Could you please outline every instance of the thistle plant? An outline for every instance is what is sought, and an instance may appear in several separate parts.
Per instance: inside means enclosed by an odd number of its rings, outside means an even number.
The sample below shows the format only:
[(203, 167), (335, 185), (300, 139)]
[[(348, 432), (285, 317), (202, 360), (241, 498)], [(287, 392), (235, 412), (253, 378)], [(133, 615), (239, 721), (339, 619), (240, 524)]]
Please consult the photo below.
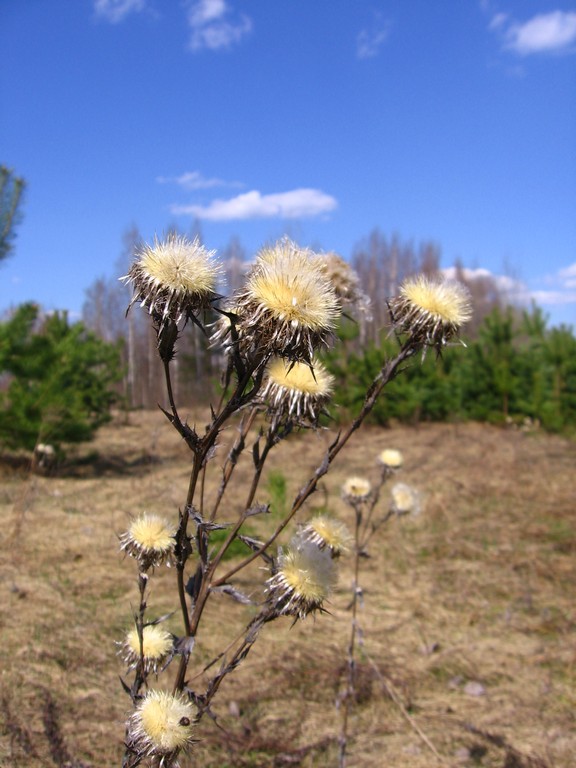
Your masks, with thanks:
[[(343, 499), (353, 512), (354, 530), (352, 550), (353, 566), (352, 595), (349, 607), (351, 617), (349, 637), (346, 653), (346, 679), (344, 687), (337, 697), (337, 706), (341, 713), (341, 727), (339, 741), (339, 768), (345, 768), (349, 739), (349, 716), (357, 695), (357, 658), (359, 647), (363, 646), (363, 634), (359, 619), (359, 609), (363, 603), (364, 597), (361, 582), (361, 565), (362, 559), (369, 556), (369, 544), (374, 536), (394, 515), (405, 514), (413, 510), (409, 505), (409, 500), (416, 497), (416, 492), (408, 485), (397, 483), (391, 488), (391, 500), (387, 509), (379, 515), (379, 505), (384, 485), (403, 467), (403, 457), (400, 451), (393, 449), (385, 449), (378, 455), (377, 460), (380, 470), (377, 481), (373, 483), (365, 477), (352, 476), (348, 478), (342, 486), (341, 493)], [(406, 490), (402, 505), (395, 494), (395, 489), (401, 486)]]
[[(333, 438), (271, 532), (260, 540), (249, 533), (245, 524), (269, 512), (269, 504), (259, 502), (258, 492), (268, 457), (292, 431), (320, 430), (335, 384), (319, 358), (323, 349), (333, 344), (340, 314), (366, 310), (366, 299), (352, 270), (338, 256), (313, 253), (286, 239), (259, 252), (240, 291), (226, 298), (216, 292), (221, 270), (213, 255), (196, 240), (173, 236), (142, 249), (124, 279), (134, 288), (130, 308), (138, 301), (150, 316), (165, 377), (167, 404), (161, 410), (190, 450), (190, 471), (179, 510), (138, 510), (120, 541), (120, 549), (134, 560), (138, 573), (139, 602), (130, 628), (119, 649), (128, 670), (123, 683), (133, 708), (127, 719), (123, 768), (145, 764), (160, 768), (174, 768), (186, 752), (199, 749), (199, 725), (206, 713), (214, 718), (213, 701), (226, 677), (241, 665), (265, 626), (288, 616), (291, 623), (324, 611), (336, 582), (340, 554), (360, 545), (358, 529), (355, 544), (343, 525), (322, 515), (303, 520), (307, 501), (356, 430), (361, 426), (385, 387), (418, 352), (447, 343), (468, 315), (468, 296), (461, 286), (448, 296), (441, 283), (421, 297), (402, 296), (400, 304), (391, 298), (392, 327), (398, 337), (398, 353), (383, 363), (352, 423)], [(171, 365), (178, 350), (178, 340), (187, 327), (202, 334), (224, 361), (221, 396), (210, 408), (204, 430), (185, 422), (175, 401)], [(202, 621), (208, 604), (216, 594), (251, 607), (251, 617), (239, 628), (225, 627), (222, 652), (208, 665), (197, 661), (196, 644), (202, 640)], [(164, 628), (165, 616), (155, 616), (150, 607), (150, 582), (163, 574), (174, 579), (174, 609), (180, 616), (181, 628), (176, 637)], [(257, 562), (265, 572), (258, 589), (248, 596), (238, 587), (238, 574)], [(355, 479), (345, 493), (359, 511), (372, 492)], [(236, 481), (235, 470), (244, 453), (252, 471), (245, 485)], [(221, 464), (216, 460), (217, 448), (233, 426), (236, 434)], [(246, 544), (245, 555), (232, 563), (225, 556), (237, 540)], [(240, 509), (232, 520), (225, 511), (240, 499)], [(280, 543), (286, 530), (289, 544)], [(435, 289), (443, 299), (432, 300)]]

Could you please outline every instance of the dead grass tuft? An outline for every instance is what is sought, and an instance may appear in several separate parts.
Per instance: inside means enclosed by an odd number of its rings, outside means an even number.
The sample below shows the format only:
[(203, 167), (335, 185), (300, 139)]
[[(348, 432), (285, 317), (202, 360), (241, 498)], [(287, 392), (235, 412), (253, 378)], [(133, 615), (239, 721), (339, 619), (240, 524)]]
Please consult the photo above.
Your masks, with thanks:
[[(374, 541), (363, 565), (364, 604), (359, 614), (364, 636), (358, 659), (358, 696), (352, 711), (350, 768), (473, 766), (488, 768), (572, 768), (576, 751), (576, 676), (574, 592), (576, 585), (574, 496), (575, 444), (561, 438), (470, 424), (363, 430), (312, 498), (306, 514), (326, 507), (344, 522), (349, 511), (340, 498), (340, 486), (348, 476), (377, 474), (376, 457), (386, 447), (401, 449), (406, 462), (398, 478), (418, 489), (424, 501), (420, 516), (394, 518)], [(94, 444), (68, 458), (73, 468), (53, 477), (30, 477), (12, 468), (3, 472), (0, 494), (0, 632), (0, 766), (39, 768), (51, 765), (119, 766), (121, 760), (124, 717), (129, 707), (117, 678), (124, 673), (114, 642), (125, 634), (138, 599), (135, 568), (118, 553), (118, 537), (134, 514), (144, 511), (175, 515), (186, 489), (189, 463), (186, 448), (159, 413), (133, 413), (128, 424), (116, 423), (102, 430)], [(233, 766), (331, 766), (336, 764), (339, 717), (335, 704), (342, 682), (349, 622), (350, 568), (344, 558), (339, 586), (325, 614), (290, 627), (290, 619), (264, 628), (259, 642), (240, 669), (226, 679), (212, 714), (199, 727), (204, 768)], [(283, 474), (289, 500), (322, 456), (328, 436), (290, 438), (271, 457), (269, 471)], [(200, 663), (208, 663), (221, 649), (231, 621), (246, 622), (253, 609), (234, 603), (223, 595), (212, 601), (195, 652)], [(158, 617), (175, 609), (172, 571), (157, 577), (148, 604)], [(238, 586), (250, 594), (263, 576), (258, 564), (242, 574)], [(254, 519), (255, 536), (274, 525), (273, 514)], [(177, 616), (165, 622), (167, 630), (180, 633)], [(225, 514), (232, 521), (237, 511), (231, 502)], [(217, 450), (216, 461), (225, 457), (224, 445)], [(100, 458), (85, 460), (91, 450)]]

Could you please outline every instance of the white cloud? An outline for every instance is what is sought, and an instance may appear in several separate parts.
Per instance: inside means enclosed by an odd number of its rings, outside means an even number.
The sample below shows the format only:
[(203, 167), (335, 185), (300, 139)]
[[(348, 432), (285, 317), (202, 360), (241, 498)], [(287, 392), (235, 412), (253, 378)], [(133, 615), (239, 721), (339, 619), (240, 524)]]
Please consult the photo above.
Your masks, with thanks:
[(184, 173), (177, 177), (157, 177), (157, 183), (174, 183), (186, 189), (191, 190), (206, 189), (218, 187), (238, 187), (243, 185), (238, 182), (230, 182), (217, 178), (206, 178), (198, 171), (192, 171)]
[(362, 59), (371, 58), (377, 56), (382, 46), (388, 38), (390, 30), (390, 24), (389, 22), (378, 19), (371, 28), (365, 28), (357, 35), (356, 46), (357, 56)]
[(146, 5), (146, 0), (94, 0), (94, 10), (97, 16), (112, 23), (118, 23), (131, 13), (136, 12), (140, 12), (144, 10)]
[[(492, 272), (484, 268), (462, 268), (461, 271), (464, 279), (469, 282), (480, 280), (492, 281), (499, 292), (506, 295), (509, 301), (517, 303), (525, 303), (530, 301), (530, 293), (526, 285), (521, 281), (508, 275), (500, 275)], [(456, 267), (449, 267), (441, 271), (448, 279), (456, 279), (458, 271)]]
[(255, 189), (227, 200), (217, 199), (205, 206), (201, 205), (172, 206), (172, 214), (187, 214), (199, 219), (215, 221), (244, 220), (258, 218), (280, 218), (287, 219), (313, 217), (330, 212), (337, 207), (337, 200), (319, 190), (303, 188), (281, 193), (263, 195)]
[(576, 289), (576, 262), (571, 265), (563, 269), (559, 270), (558, 276), (565, 287), (572, 289)]
[[(532, 288), (524, 282), (509, 276), (495, 274), (484, 268), (470, 269), (466, 268), (462, 270), (465, 280), (471, 282), (475, 280), (493, 280), (499, 291), (506, 296), (508, 301), (518, 306), (528, 307), (533, 302), (542, 307), (565, 307), (569, 305), (574, 305), (576, 319), (576, 262), (550, 275), (537, 277), (530, 280), (531, 285), (546, 286), (548, 288)], [(441, 271), (448, 279), (455, 279), (457, 271), (455, 267), (450, 267)]]
[(522, 24), (508, 19), (504, 14), (497, 14), (492, 20), (490, 27), (497, 30), (503, 35), (504, 47), (523, 56), (540, 53), (563, 53), (576, 51), (576, 12), (566, 12), (557, 10), (546, 14), (537, 15)]
[(574, 303), (576, 305), (576, 290), (571, 291), (553, 290), (536, 290), (531, 292), (531, 296), (537, 304), (545, 306), (562, 306)]
[(188, 21), (191, 29), (190, 48), (194, 51), (205, 49), (216, 50), (229, 48), (252, 30), (252, 22), (250, 18), (243, 14), (234, 20), (229, 18), (231, 13), (228, 3), (224, 0), (194, 0), (189, 4)]

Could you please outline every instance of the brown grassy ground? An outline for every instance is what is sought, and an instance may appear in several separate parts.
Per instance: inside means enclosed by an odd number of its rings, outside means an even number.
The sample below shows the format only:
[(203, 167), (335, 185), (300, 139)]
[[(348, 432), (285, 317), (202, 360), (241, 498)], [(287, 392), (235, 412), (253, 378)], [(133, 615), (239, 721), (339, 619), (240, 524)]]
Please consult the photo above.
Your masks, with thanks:
[[(338, 495), (341, 483), (350, 474), (376, 475), (375, 456), (385, 447), (400, 448), (406, 457), (400, 479), (417, 487), (425, 500), (422, 514), (393, 519), (374, 541), (362, 572), (365, 600), (360, 616), (365, 641), (360, 657), (358, 695), (351, 722), (350, 766), (428, 768), (463, 765), (508, 768), (570, 768), (576, 764), (575, 617), (576, 571), (575, 480), (576, 446), (565, 439), (471, 424), (364, 430), (354, 438), (347, 455), (339, 458), (308, 509), (325, 504), (343, 520), (350, 514)], [(15, 466), (1, 465), (0, 490), (0, 766), (120, 766), (126, 700), (118, 678), (124, 671), (113, 644), (128, 628), (137, 597), (134, 562), (119, 555), (117, 537), (133, 512), (143, 509), (174, 514), (185, 496), (188, 460), (186, 449), (159, 413), (138, 413), (103, 430), (94, 444), (83, 448), (62, 477), (31, 477)], [(215, 706), (219, 727), (207, 717), (200, 724), (197, 766), (336, 766), (339, 717), (333, 702), (344, 678), (344, 659), (349, 628), (350, 562), (343, 561), (339, 589), (331, 601), (330, 612), (290, 628), (288, 619), (268, 626), (243, 666), (226, 680)], [(307, 435), (280, 444), (270, 469), (284, 473), (290, 491), (297, 490), (320, 459), (328, 437)], [(213, 600), (196, 647), (198, 663), (207, 661), (251, 614), (224, 597)], [(174, 610), (173, 571), (157, 573), (149, 602), (154, 614)], [(241, 575), (240, 585), (249, 592), (262, 570)], [(181, 629), (176, 615), (167, 623), (176, 634)], [(234, 520), (233, 502), (225, 513)]]

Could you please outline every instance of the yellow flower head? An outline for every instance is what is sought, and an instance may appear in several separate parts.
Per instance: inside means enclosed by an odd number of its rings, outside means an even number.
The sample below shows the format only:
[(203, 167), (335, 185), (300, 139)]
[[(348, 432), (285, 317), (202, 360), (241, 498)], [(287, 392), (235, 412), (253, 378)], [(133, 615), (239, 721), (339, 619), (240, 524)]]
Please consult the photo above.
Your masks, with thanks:
[(302, 619), (311, 612), (321, 608), (324, 601), (331, 593), (336, 583), (337, 573), (334, 561), (328, 549), (322, 549), (303, 537), (296, 536), (286, 551), (280, 553), (277, 572), (267, 581), (267, 590), (270, 601), (279, 615), (291, 615)]
[(144, 571), (150, 567), (159, 565), (166, 561), (169, 565), (175, 544), (174, 537), (176, 532), (174, 527), (164, 519), (156, 515), (150, 514), (143, 514), (132, 521), (130, 528), (121, 536), (121, 549), (130, 555), (138, 559)]
[(421, 275), (406, 279), (401, 288), (399, 297), (390, 300), (389, 305), (396, 331), (409, 333), (418, 343), (439, 348), (444, 345), (457, 334), (463, 324), (472, 317), (470, 293), (462, 284), (455, 281), (429, 278)]
[(372, 489), (371, 484), (367, 479), (361, 477), (353, 476), (346, 480), (342, 487), (342, 497), (350, 503), (356, 503), (365, 501), (369, 498)]
[(391, 488), (392, 504), (392, 509), (397, 515), (414, 514), (418, 514), (421, 508), (420, 497), (417, 491), (412, 487), (403, 483), (397, 483)]
[(298, 247), (288, 239), (283, 239), (273, 247), (264, 249), (260, 252), (248, 276), (246, 284), (236, 298), (239, 319), (238, 328), (242, 336), (250, 338), (263, 355), (277, 354), (292, 360), (311, 362), (315, 349), (328, 343), (340, 313), (340, 306), (333, 287), (311, 252)]
[(403, 456), (400, 451), (393, 449), (385, 449), (379, 454), (378, 459), (379, 463), (388, 469), (399, 469), (403, 464)]
[(267, 374), (260, 398), (268, 403), (271, 414), (309, 421), (315, 425), (324, 407), (328, 402), (333, 392), (334, 378), (317, 359), (313, 359), (310, 365), (300, 362), (291, 363), (281, 358), (274, 358), (268, 365)]
[(155, 241), (153, 246), (145, 245), (123, 281), (133, 283), (134, 295), (132, 303), (139, 301), (155, 316), (162, 319), (169, 318), (177, 323), (202, 309), (207, 308), (216, 297), (215, 290), (221, 268), (213, 261), (214, 251), (209, 251), (200, 243), (197, 237), (193, 242), (182, 236), (172, 234), (164, 241)]
[[(142, 651), (144, 667), (146, 672), (152, 671), (157, 672), (158, 668), (173, 650), (173, 636), (168, 632), (157, 625), (147, 625), (143, 627), (142, 640)], [(135, 668), (140, 660), (140, 639), (138, 631), (135, 626), (126, 636), (123, 646), (124, 658), (130, 669)]]
[(156, 690), (150, 690), (138, 705), (130, 719), (129, 734), (129, 747), (142, 757), (162, 756), (171, 758), (192, 745), (195, 711), (190, 701), (182, 695)]
[(331, 553), (334, 558), (341, 554), (349, 551), (352, 545), (353, 539), (348, 529), (344, 524), (332, 517), (325, 515), (317, 515), (308, 522), (302, 529), (302, 537), (308, 540), (321, 549), (327, 548)]

